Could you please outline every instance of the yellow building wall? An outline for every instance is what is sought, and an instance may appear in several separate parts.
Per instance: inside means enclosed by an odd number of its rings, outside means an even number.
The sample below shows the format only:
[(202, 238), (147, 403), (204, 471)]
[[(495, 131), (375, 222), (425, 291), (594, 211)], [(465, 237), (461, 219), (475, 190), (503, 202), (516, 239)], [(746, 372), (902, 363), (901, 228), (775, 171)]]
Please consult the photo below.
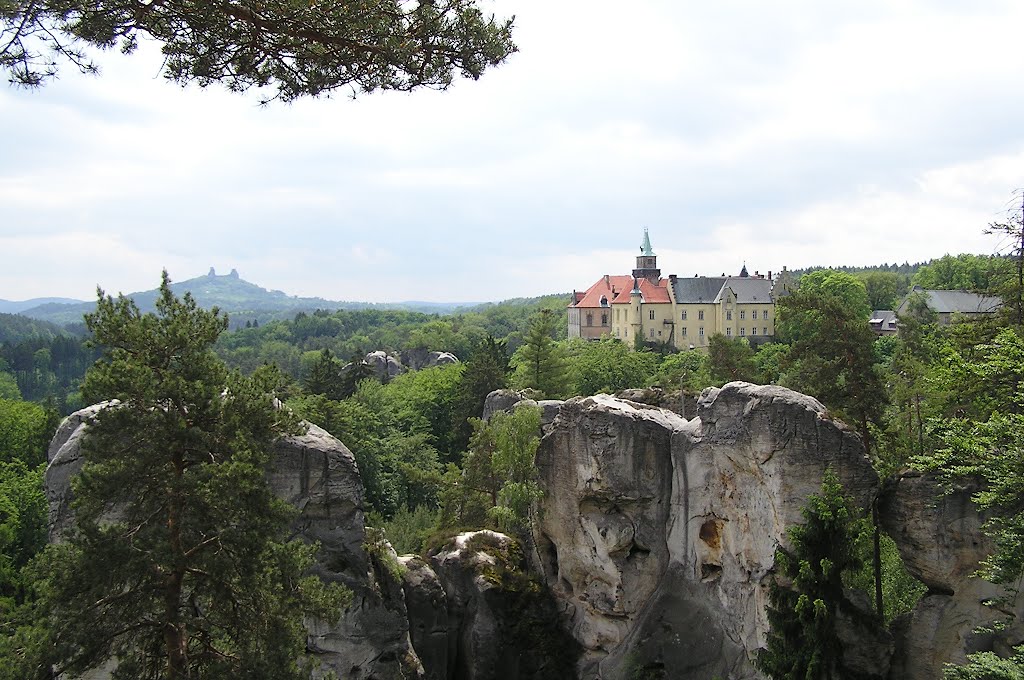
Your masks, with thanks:
[[(676, 324), (676, 331), (675, 346), (681, 349), (688, 349), (691, 345), (695, 348), (707, 347), (711, 335), (719, 331), (719, 307), (713, 303), (697, 304), (685, 304), (673, 304), (674, 310), (673, 314)], [(685, 310), (686, 318), (682, 318)]]

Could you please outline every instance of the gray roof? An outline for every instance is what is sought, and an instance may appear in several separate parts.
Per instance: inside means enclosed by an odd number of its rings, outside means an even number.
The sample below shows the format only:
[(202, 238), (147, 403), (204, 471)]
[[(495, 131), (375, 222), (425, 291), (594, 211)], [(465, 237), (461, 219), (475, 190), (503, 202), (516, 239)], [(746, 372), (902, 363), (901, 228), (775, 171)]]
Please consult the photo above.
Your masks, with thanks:
[(711, 303), (715, 301), (728, 277), (696, 277), (692, 278), (678, 278), (672, 283), (673, 291), (677, 303)]
[(895, 328), (897, 320), (895, 311), (891, 310), (873, 310), (870, 318), (869, 323), (873, 325), (878, 325), (884, 328)]
[(673, 293), (677, 303), (689, 304), (700, 303), (708, 304), (720, 302), (725, 288), (730, 288), (736, 296), (737, 303), (743, 304), (772, 302), (771, 292), (774, 281), (766, 279), (753, 277), (695, 277), (693, 278), (677, 278), (673, 283)]
[(736, 302), (740, 304), (761, 303), (768, 303), (772, 302), (771, 294), (773, 282), (767, 279), (744, 277), (730, 277), (724, 283), (721, 291), (714, 302), (719, 302), (726, 288), (730, 288), (736, 297)]
[[(995, 311), (1001, 306), (1002, 302), (998, 297), (987, 296), (960, 290), (925, 290), (915, 288), (914, 292), (923, 293), (928, 297), (928, 307), (935, 312), (941, 314), (960, 313), (967, 314), (990, 313)], [(897, 312), (903, 310), (906, 304), (906, 299), (899, 307)]]

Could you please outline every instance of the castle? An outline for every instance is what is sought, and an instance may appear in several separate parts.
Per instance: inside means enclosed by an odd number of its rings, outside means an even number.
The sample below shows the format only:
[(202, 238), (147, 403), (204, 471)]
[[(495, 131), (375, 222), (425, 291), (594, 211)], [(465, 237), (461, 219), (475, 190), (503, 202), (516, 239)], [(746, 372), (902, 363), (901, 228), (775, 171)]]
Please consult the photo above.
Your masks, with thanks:
[(568, 308), (568, 337), (590, 339), (605, 337), (617, 338), (634, 347), (638, 340), (669, 344), (680, 349), (707, 348), (711, 336), (717, 333), (730, 337), (744, 337), (756, 345), (771, 340), (775, 333), (775, 300), (792, 289), (792, 279), (785, 268), (773, 280), (772, 273), (749, 275), (745, 265), (738, 276), (680, 278), (675, 275), (662, 278), (646, 227), (640, 252), (631, 275), (605, 275), (584, 292), (574, 292)]

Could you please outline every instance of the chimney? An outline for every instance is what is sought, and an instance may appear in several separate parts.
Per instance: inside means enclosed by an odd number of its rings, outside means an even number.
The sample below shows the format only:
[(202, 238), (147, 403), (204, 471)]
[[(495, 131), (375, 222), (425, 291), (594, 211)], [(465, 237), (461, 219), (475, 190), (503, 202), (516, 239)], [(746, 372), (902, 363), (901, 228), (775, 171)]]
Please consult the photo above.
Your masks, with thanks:
[(675, 274), (670, 274), (669, 276), (669, 280), (674, 283), (676, 281), (677, 277), (677, 275)]
[(604, 279), (606, 286), (609, 285), (610, 278), (608, 274), (604, 275)]
[(770, 269), (768, 272), (768, 280), (772, 280), (772, 273)]

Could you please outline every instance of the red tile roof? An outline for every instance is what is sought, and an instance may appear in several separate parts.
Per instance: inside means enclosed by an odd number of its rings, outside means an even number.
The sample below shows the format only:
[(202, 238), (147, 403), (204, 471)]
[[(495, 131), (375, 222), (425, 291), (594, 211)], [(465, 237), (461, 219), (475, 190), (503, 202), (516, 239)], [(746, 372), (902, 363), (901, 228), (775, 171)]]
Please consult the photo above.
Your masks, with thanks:
[[(670, 303), (670, 298), (668, 289), (669, 279), (660, 279), (657, 285), (644, 278), (638, 280), (642, 298), (644, 303)], [(631, 300), (631, 293), (633, 286), (633, 278), (628, 276), (623, 278), (629, 279), (629, 285), (624, 288), (611, 303), (616, 304), (629, 304)]]
[[(633, 278), (627, 275), (619, 276), (609, 276), (605, 275), (583, 293), (577, 292), (575, 305), (569, 305), (579, 308), (594, 308), (606, 306), (625, 290), (627, 296), (633, 285)], [(605, 306), (600, 303), (603, 295), (606, 300)]]

